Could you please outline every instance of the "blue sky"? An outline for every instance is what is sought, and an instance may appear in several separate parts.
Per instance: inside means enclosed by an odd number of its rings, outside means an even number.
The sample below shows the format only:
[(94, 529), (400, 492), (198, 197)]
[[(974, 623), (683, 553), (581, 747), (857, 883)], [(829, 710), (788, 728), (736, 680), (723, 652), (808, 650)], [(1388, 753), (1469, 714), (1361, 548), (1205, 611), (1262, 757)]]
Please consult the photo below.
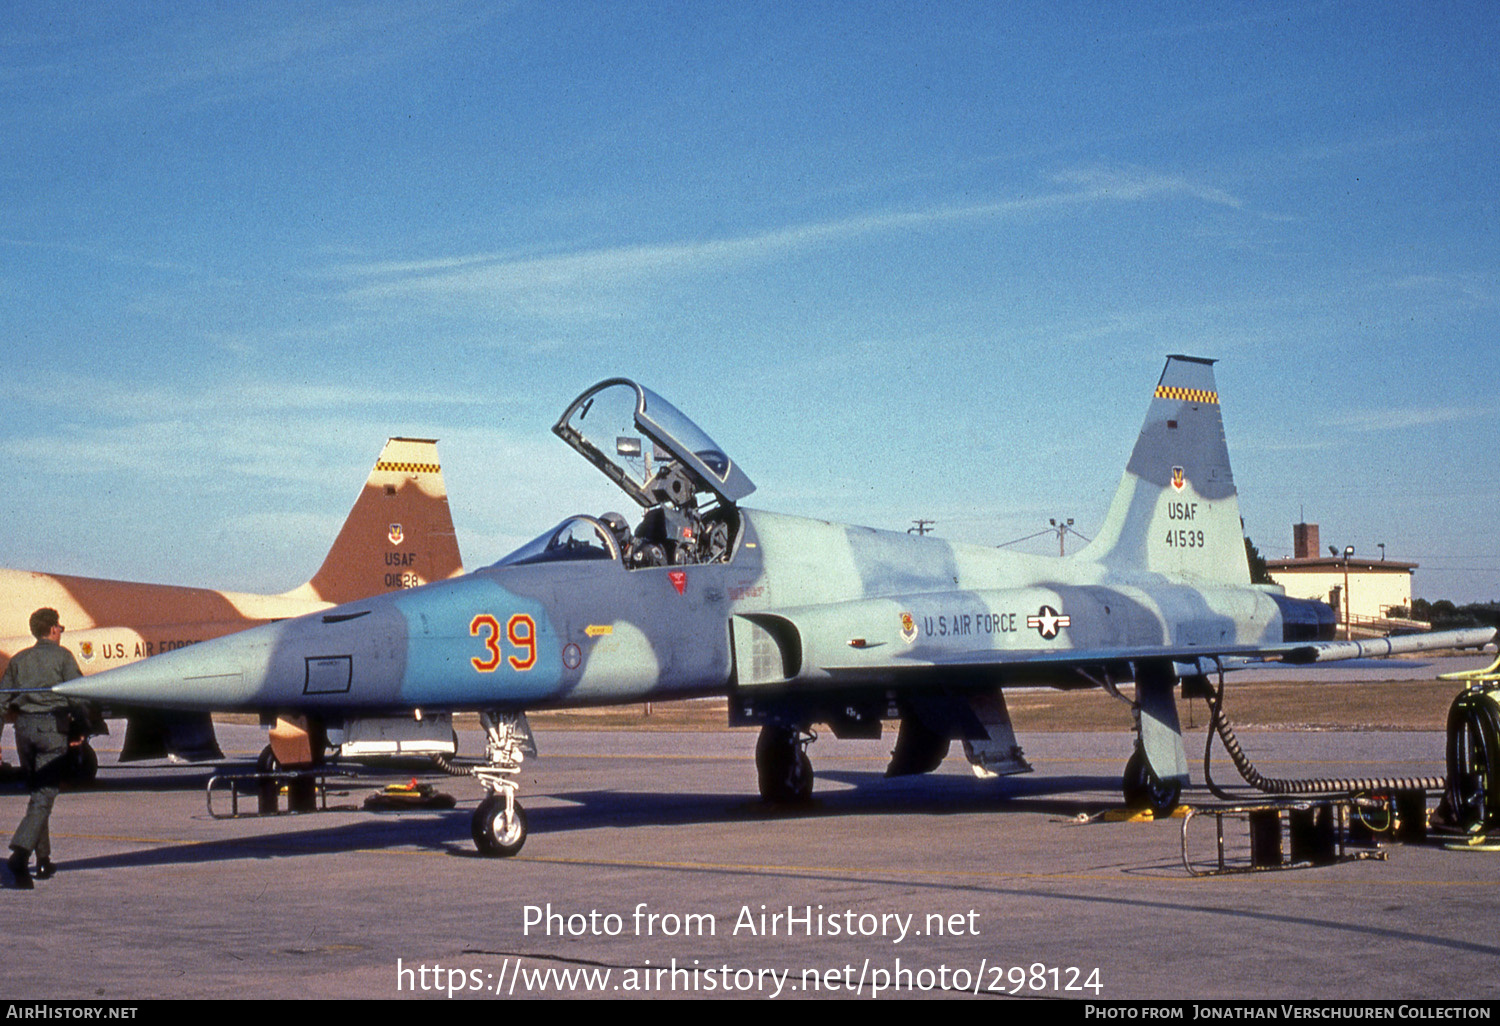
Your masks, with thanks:
[(1500, 7), (1493, 4), (471, 3), (11, 4), (0, 30), (0, 410), (0, 566), (269, 591), (289, 589), (315, 570), (386, 435), (438, 436), (465, 562), (485, 564), (570, 513), (624, 507), (626, 499), (547, 431), (570, 399), (603, 376), (630, 375), (663, 394), (715, 436), (760, 486), (748, 505), (898, 529), (924, 517), (946, 538), (1003, 543), (1069, 515), (1087, 536), (1103, 517), (1167, 352), (1214, 357), (1247, 531), (1267, 555), (1290, 555), (1292, 522), (1319, 522), (1324, 542), (1418, 562), (1417, 594), (1466, 601), (1500, 599), (1497, 212)]

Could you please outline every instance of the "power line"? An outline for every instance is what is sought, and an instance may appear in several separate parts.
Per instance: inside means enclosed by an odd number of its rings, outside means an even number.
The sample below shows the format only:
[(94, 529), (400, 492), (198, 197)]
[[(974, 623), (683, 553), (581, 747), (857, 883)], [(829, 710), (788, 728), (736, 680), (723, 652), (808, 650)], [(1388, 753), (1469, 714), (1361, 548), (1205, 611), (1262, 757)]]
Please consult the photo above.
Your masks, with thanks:
[(1091, 540), (1072, 527), (1072, 518), (1059, 522), (1056, 518), (1049, 520), (1050, 525), (1047, 529), (1019, 538), (999, 544), (996, 548), (1003, 548), (1046, 535), (1056, 535), (1059, 540), (1060, 555), (1062, 554), (1063, 540), (1066, 534), (1073, 534), (1088, 544)]
[(1002, 548), (1045, 535), (1054, 534), (1055, 530), (1052, 527), (1038, 532), (997, 545), (998, 548)]

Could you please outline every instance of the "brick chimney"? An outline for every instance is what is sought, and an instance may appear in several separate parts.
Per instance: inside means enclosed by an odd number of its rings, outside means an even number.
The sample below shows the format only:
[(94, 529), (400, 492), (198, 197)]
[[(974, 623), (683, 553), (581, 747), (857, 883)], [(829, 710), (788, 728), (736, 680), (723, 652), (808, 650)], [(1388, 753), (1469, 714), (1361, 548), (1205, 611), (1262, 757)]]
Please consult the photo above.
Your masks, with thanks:
[(1319, 526), (1315, 523), (1299, 523), (1294, 525), (1294, 558), (1302, 559), (1307, 558), (1318, 558), (1320, 554)]

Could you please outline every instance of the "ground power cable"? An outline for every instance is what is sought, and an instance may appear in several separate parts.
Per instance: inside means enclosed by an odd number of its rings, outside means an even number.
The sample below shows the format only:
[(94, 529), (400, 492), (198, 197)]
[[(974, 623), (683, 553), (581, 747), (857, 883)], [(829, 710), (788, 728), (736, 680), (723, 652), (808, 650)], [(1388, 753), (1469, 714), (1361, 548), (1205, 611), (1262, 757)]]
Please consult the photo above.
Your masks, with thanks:
[(1256, 790), (1275, 795), (1328, 795), (1382, 791), (1416, 790), (1445, 792), (1449, 781), (1441, 777), (1403, 778), (1323, 778), (1285, 779), (1269, 778), (1260, 773), (1240, 746), (1231, 723), (1223, 711), (1223, 670), (1220, 666), (1218, 688), (1209, 683), (1210, 695), (1211, 728), (1206, 737), (1204, 761), (1205, 780), (1209, 789), (1220, 800), (1233, 801), (1234, 797), (1216, 785), (1212, 778), (1210, 764), (1213, 739), (1217, 734), (1241, 777)]

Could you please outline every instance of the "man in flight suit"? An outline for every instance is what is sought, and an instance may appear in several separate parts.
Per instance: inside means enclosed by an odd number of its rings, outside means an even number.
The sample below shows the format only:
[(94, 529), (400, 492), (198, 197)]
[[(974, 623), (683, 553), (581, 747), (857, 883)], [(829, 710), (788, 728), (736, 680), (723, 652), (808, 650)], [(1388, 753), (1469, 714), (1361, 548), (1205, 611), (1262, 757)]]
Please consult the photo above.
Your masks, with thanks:
[(6, 860), (17, 887), (28, 890), (34, 886), (28, 864), (32, 852), (37, 854), (37, 878), (46, 879), (54, 873), (47, 822), (63, 776), (69, 747), (70, 702), (48, 689), (82, 675), (71, 652), (59, 645), (63, 629), (56, 609), (40, 608), (30, 616), (30, 628), (37, 644), (14, 655), (0, 680), (0, 694), (5, 710), (16, 713), (16, 744), (30, 795), (26, 812), (11, 841), (11, 856)]

